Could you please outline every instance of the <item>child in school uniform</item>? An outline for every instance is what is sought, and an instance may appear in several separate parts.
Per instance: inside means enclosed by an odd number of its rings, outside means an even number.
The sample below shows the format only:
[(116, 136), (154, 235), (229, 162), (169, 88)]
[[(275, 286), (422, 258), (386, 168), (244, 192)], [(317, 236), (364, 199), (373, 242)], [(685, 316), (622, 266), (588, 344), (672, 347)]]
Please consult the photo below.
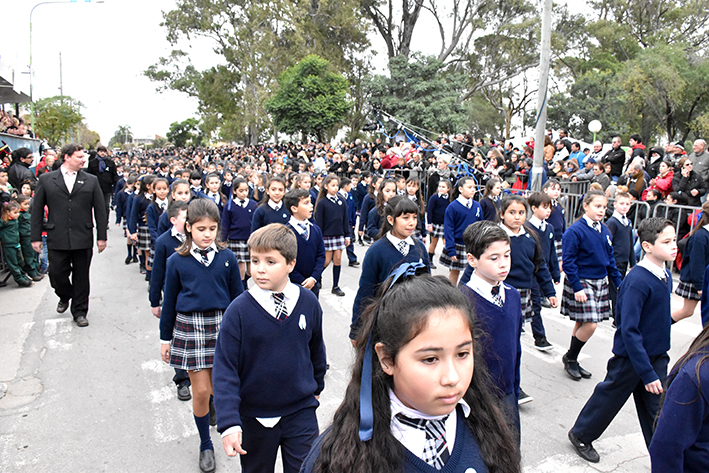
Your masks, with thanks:
[(23, 287), (29, 287), (33, 285), (33, 281), (22, 271), (23, 263), (20, 241), (19, 227), (20, 205), (13, 201), (4, 203), (0, 207), (0, 243), (2, 246), (4, 256), (10, 272), (18, 286)]
[[(631, 198), (629, 194), (622, 192), (616, 194), (613, 215), (605, 222), (612, 236), (612, 243), (615, 261), (621, 276), (621, 283), (624, 278), (629, 268), (634, 266), (636, 262), (634, 247), (634, 238), (633, 223), (628, 219), (627, 214), (631, 204)], [(615, 316), (618, 288), (611, 279), (609, 282), (609, 292), (611, 303), (611, 318)]]
[[(665, 265), (676, 257), (677, 249), (675, 232), (672, 223), (662, 218), (650, 218), (642, 221), (637, 232), (646, 256), (629, 273), (620, 286), (616, 316), (616, 330), (613, 343), (613, 357), (609, 360), (605, 380), (597, 385), (591, 397), (586, 403), (568, 434), (569, 439), (579, 455), (589, 462), (599, 462), (600, 456), (591, 443), (599, 438), (632, 394), (646, 446), (651, 444), (655, 418), (658, 412), (663, 385), (666, 379), (670, 345), (672, 277)], [(680, 435), (681, 429), (673, 435)]]
[(314, 177), (310, 191), (311, 198), (314, 208), (316, 207), (316, 203), (321, 191), (322, 183), (325, 177), (325, 175), (321, 173), (317, 173)]
[(31, 280), (36, 281), (42, 280), (44, 276), (39, 269), (39, 256), (32, 247), (31, 238), (31, 233), (30, 198), (23, 195), (19, 195), (14, 199), (20, 207), (20, 214), (18, 220), (18, 228), (20, 240), (21, 251), (23, 259), (23, 271)]
[(428, 225), (427, 230), (430, 237), (430, 243), (428, 249), (429, 259), (431, 262), (431, 268), (435, 269), (436, 267), (433, 262), (436, 248), (439, 239), (444, 237), (444, 224), (445, 212), (450, 202), (450, 195), (452, 187), (451, 181), (447, 179), (441, 179), (438, 183), (437, 193), (434, 194), (429, 198), (426, 213)]
[(127, 178), (124, 189), (116, 193), (114, 200), (116, 207), (116, 225), (121, 225), (124, 235), (126, 238), (127, 256), (124, 262), (126, 265), (138, 261), (137, 254), (134, 243), (130, 236), (127, 225), (128, 220), (130, 217), (131, 207), (135, 193), (135, 187), (137, 180), (136, 175), (132, 175)]
[(369, 212), (367, 218), (367, 223), (366, 232), (370, 242), (377, 239), (381, 229), (381, 221), (388, 201), (393, 197), (397, 195), (397, 191), (396, 182), (391, 179), (385, 179), (380, 182), (376, 196), (375, 205)]
[(291, 217), (287, 225), (297, 236), (298, 249), (295, 267), (290, 274), (290, 280), (295, 284), (300, 285), (312, 291), (318, 298), (321, 284), (321, 278), (325, 263), (325, 246), (320, 228), (310, 222), (313, 211), (312, 201), (308, 190), (302, 189), (295, 189), (288, 192), (284, 198), (284, 203), (291, 213)]
[(150, 280), (154, 255), (154, 243), (160, 235), (158, 231), (158, 225), (160, 217), (167, 208), (168, 204), (169, 185), (167, 179), (160, 177), (153, 180), (153, 191), (152, 202), (148, 207), (146, 211), (146, 216), (147, 224), (150, 236), (150, 250), (146, 267), (146, 280)]
[(253, 279), (257, 284), (232, 302), (226, 312), (217, 343), (214, 367), (215, 402), (218, 415), (218, 429), (222, 436), (223, 447), (228, 456), (240, 455), (242, 472), (272, 473), (280, 446), (284, 473), (297, 473), (318, 433), (316, 411), (319, 396), (324, 388), (326, 357), (322, 329), (322, 311), (317, 299), (312, 292), (289, 281), (289, 275), (295, 266), (298, 247), (295, 234), (283, 224), (271, 224), (253, 233), (249, 239)]
[(672, 312), (672, 317), (675, 322), (688, 318), (693, 314), (697, 304), (701, 299), (705, 268), (709, 265), (709, 202), (705, 202), (702, 206), (702, 216), (689, 235), (682, 254), (682, 264), (680, 272), (680, 282), (674, 293), (683, 298), (683, 307)]
[(465, 258), (465, 248), (462, 236), (464, 231), (469, 225), (482, 219), (482, 213), (479, 203), (473, 200), (475, 192), (475, 180), (471, 177), (462, 177), (456, 184), (451, 203), (446, 209), (444, 219), (444, 227), (445, 247), (439, 259), (440, 263), (449, 270), (449, 279), (453, 285), (457, 285), (460, 272), (465, 270), (467, 266)]
[(563, 266), (565, 276), (561, 307), (561, 314), (568, 317), (575, 322), (571, 337), (570, 347), (562, 359), (565, 371), (574, 380), (591, 377), (591, 373), (581, 367), (577, 361), (580, 351), (593, 334), (598, 323), (610, 318), (610, 302), (607, 278), (613, 279), (615, 284), (620, 286), (620, 273), (615, 263), (610, 232), (602, 222), (606, 211), (607, 199), (603, 191), (589, 190), (584, 197), (583, 203), (584, 215), (567, 229), (563, 238)]
[(419, 213), (417, 219), (417, 229), (414, 234), (414, 238), (418, 238), (425, 243), (426, 230), (425, 221), (426, 216), (424, 203), (418, 179), (414, 177), (411, 177), (406, 180), (405, 186), (406, 196), (420, 207)]
[(130, 217), (128, 223), (128, 228), (131, 239), (135, 242), (140, 261), (140, 270), (141, 274), (145, 274), (147, 270), (147, 266), (151, 243), (149, 230), (147, 220), (147, 211), (152, 202), (152, 183), (156, 176), (148, 174), (143, 176), (140, 182), (138, 194), (133, 199)]
[(355, 228), (357, 218), (354, 199), (351, 192), (352, 186), (352, 179), (343, 176), (340, 180), (340, 188), (337, 195), (346, 203), (349, 226), (348, 225), (349, 235), (349, 243), (346, 249), (349, 267), (358, 267), (361, 265), (357, 260), (357, 256), (354, 250), (355, 236), (354, 228)]
[(392, 270), (407, 262), (422, 262), (428, 269), (430, 264), (425, 247), (421, 241), (412, 237), (417, 225), (418, 207), (410, 199), (399, 196), (393, 196), (386, 207), (382, 226), (379, 237), (366, 252), (360, 277), (358, 290), (354, 302), (350, 335), (350, 339), (354, 340), (360, 324), (359, 320), (362, 313), (370, 301), (376, 294), (381, 283), (388, 277)]
[(205, 179), (206, 193), (207, 198), (215, 202), (219, 209), (220, 213), (222, 212), (223, 208), (223, 202), (226, 200), (224, 196), (221, 192), (221, 183), (219, 175), (215, 173), (209, 173)]
[(495, 222), (499, 222), (499, 207), (501, 198), (500, 198), (502, 190), (501, 183), (498, 178), (492, 177), (487, 182), (480, 203), (483, 215), (483, 220)]
[(363, 199), (360, 213), (360, 217), (358, 230), (360, 238), (360, 244), (363, 245), (371, 243), (371, 239), (367, 233), (367, 229), (369, 212), (376, 206), (376, 197), (378, 194), (378, 188), (384, 178), (378, 175), (375, 175), (371, 177), (367, 195)]
[(322, 231), (325, 248), (325, 269), (332, 261), (333, 267), (333, 287), (331, 292), (338, 296), (345, 296), (344, 292), (339, 288), (339, 281), (341, 269), (341, 260), (342, 250), (346, 248), (350, 242), (349, 218), (347, 214), (347, 204), (338, 196), (339, 184), (339, 177), (334, 174), (329, 174), (322, 182), (322, 186), (315, 207), (315, 222)]
[(270, 179), (265, 189), (263, 198), (255, 212), (252, 220), (251, 235), (257, 230), (262, 227), (272, 223), (279, 223), (286, 224), (290, 217), (288, 211), (282, 203), (282, 199), (285, 193), (286, 181), (282, 178), (277, 176)]
[(562, 260), (562, 247), (563, 235), (566, 230), (565, 210), (559, 201), (559, 198), (561, 194), (561, 187), (559, 181), (555, 179), (548, 179), (541, 190), (550, 197), (552, 202), (552, 211), (547, 221), (553, 227), (555, 238), (555, 248), (558, 260), (560, 263)]
[[(174, 179), (170, 186), (169, 203), (177, 201), (188, 202), (193, 198), (188, 181), (183, 179)], [(171, 225), (167, 214), (163, 213), (160, 217), (158, 223), (158, 235), (161, 235), (171, 228)]]
[(256, 202), (248, 198), (248, 193), (249, 189), (246, 180), (242, 178), (236, 178), (233, 183), (233, 187), (232, 198), (228, 200), (222, 211), (222, 221), (221, 226), (222, 240), (226, 242), (228, 247), (235, 255), (239, 264), (240, 273), (244, 279), (244, 285), (246, 288), (246, 281), (250, 274), (250, 260), (247, 242), (251, 232), (253, 218), (257, 208)]
[(219, 330), (224, 312), (234, 298), (243, 292), (243, 288), (236, 258), (218, 239), (219, 212), (215, 203), (207, 199), (197, 199), (189, 204), (185, 229), (186, 240), (167, 261), (163, 303), (160, 319), (161, 358), (172, 367), (188, 370), (193, 392), (193, 414), (200, 438), (199, 466), (202, 472), (213, 472), (216, 468), (213, 446), (209, 435), (210, 417), (210, 398), (212, 394), (212, 369)]
[[(161, 306), (167, 260), (186, 240), (184, 225), (186, 220), (188, 205), (185, 201), (175, 201), (170, 204), (166, 212), (172, 225), (169, 231), (162, 234), (155, 242), (155, 251), (149, 291), (149, 298), (152, 314), (159, 319), (161, 314)], [(174, 367), (175, 373), (173, 380), (176, 386), (178, 400), (186, 401), (191, 399), (189, 375), (186, 370)]]
[(301, 470), (305, 473), (342, 472), (354, 473), (375, 472), (481, 472), (515, 473), (520, 471), (519, 455), (498, 400), (489, 386), (483, 353), (484, 348), (477, 329), (478, 320), (465, 296), (442, 277), (415, 276), (415, 264), (401, 265), (384, 283), (377, 303), (363, 315), (363, 324), (356, 341), (356, 358), (347, 394), (336, 412), (331, 426), (317, 439)]

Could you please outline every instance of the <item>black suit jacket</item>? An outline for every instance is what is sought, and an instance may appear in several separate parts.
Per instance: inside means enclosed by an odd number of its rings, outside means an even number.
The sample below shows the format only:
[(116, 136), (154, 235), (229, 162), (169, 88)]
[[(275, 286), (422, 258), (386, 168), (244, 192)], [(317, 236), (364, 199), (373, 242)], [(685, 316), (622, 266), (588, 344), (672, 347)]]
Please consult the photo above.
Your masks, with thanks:
[[(47, 249), (52, 250), (71, 250), (93, 248), (94, 218), (96, 223), (98, 240), (106, 240), (108, 220), (102, 190), (96, 177), (82, 170), (78, 171), (72, 192), (69, 193), (60, 170), (41, 175), (33, 198), (31, 217), (31, 241), (41, 241), (41, 232), (47, 230)], [(45, 204), (48, 208), (48, 218), (46, 224), (42, 224)]]

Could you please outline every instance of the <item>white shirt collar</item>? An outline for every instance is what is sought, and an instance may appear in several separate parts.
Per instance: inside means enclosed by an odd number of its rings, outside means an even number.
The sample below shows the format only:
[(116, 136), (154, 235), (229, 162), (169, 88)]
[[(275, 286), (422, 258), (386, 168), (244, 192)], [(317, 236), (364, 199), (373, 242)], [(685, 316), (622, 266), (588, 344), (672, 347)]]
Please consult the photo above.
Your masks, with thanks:
[(542, 220), (533, 215), (529, 218), (529, 223), (533, 225), (540, 230), (546, 227), (546, 221), (542, 221)]
[(305, 224), (306, 226), (311, 224), (308, 220), (302, 221), (291, 215), (290, 219), (289, 220), (289, 224), (294, 228), (301, 234), (302, 234), (303, 229), (299, 226)]
[(161, 200), (156, 198), (154, 202), (158, 204), (158, 206), (163, 206), (163, 205), (167, 206), (168, 202), (168, 200), (166, 199)]
[(461, 195), (459, 195), (456, 200), (466, 207), (470, 208), (471, 206), (471, 202), (470, 204), (471, 199), (467, 199), (465, 198)]
[(176, 238), (181, 242), (184, 242), (186, 237), (185, 234), (178, 232), (176, 228), (173, 225), (171, 228), (171, 235)]
[(280, 210), (282, 203), (283, 202), (276, 203), (270, 199), (269, 198), (268, 204), (272, 209), (277, 211)]
[(403, 240), (393, 235), (391, 231), (389, 231), (386, 235), (387, 239), (394, 245), (394, 247), (398, 249), (398, 246), (401, 241), (405, 241), (408, 245), (414, 245), (413, 237), (409, 236)]
[(515, 237), (519, 237), (525, 235), (526, 233), (524, 226), (521, 226), (518, 233), (515, 233), (505, 225), (501, 222), (499, 225), (507, 234), (510, 238)]
[[(490, 302), (494, 302), (492, 298), (492, 289), (494, 286), (480, 277), (475, 270), (471, 275), (470, 279), (466, 285), (473, 290)], [(499, 282), (500, 289), (499, 294), (503, 301), (505, 301), (505, 287), (503, 283)]]
[(614, 211), (612, 215), (614, 217), (620, 221), (620, 222), (625, 223), (628, 217), (620, 214), (616, 211)]
[[(590, 218), (586, 215), (584, 213), (583, 218), (585, 220), (589, 227), (591, 227), (593, 230), (593, 224), (596, 222)], [(599, 221), (598, 223), (600, 223)]]
[(61, 165), (60, 167), (61, 173), (65, 176), (73, 176), (77, 175), (77, 172), (68, 170), (64, 165)]
[[(274, 291), (262, 289), (257, 285), (255, 285), (247, 290), (261, 306), (272, 316), (276, 317), (275, 306), (275, 302), (272, 295)], [(282, 291), (284, 295), (284, 300), (288, 313), (291, 314), (298, 300), (300, 293), (299, 287), (289, 281), (288, 281)]]
[(641, 266), (649, 271), (659, 279), (664, 280), (668, 277), (664, 266), (659, 266), (653, 262), (648, 259), (650, 258), (644, 257), (641, 261), (637, 263), (637, 266)]
[[(208, 262), (207, 266), (211, 265), (213, 261), (218, 250), (218, 249), (214, 241), (209, 247), (214, 251), (210, 251), (207, 255)], [(201, 255), (197, 252), (193, 251), (196, 249), (200, 249), (193, 241), (190, 250), (190, 254), (201, 264), (203, 264)]]

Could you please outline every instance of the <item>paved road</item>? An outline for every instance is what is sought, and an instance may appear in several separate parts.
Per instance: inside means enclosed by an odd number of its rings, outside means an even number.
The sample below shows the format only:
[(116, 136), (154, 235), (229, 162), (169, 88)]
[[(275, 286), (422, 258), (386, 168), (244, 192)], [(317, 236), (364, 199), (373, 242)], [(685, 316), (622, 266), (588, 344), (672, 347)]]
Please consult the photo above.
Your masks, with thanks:
[[(92, 294), (88, 329), (76, 328), (69, 315), (55, 313), (57, 299), (46, 279), (29, 289), (19, 289), (11, 282), (0, 293), (0, 472), (168, 471), (197, 471), (198, 437), (191, 413), (191, 404), (178, 401), (171, 380), (171, 370), (159, 360), (158, 323), (148, 309), (147, 286), (135, 264), (127, 266), (123, 263), (125, 249), (117, 229), (112, 226), (108, 250), (94, 257), (92, 268)], [(521, 408), (523, 465), (525, 473), (578, 472), (648, 472), (649, 460), (632, 403), (628, 403), (606, 433), (595, 443), (602, 461), (592, 466), (576, 456), (565, 435), (597, 382), (603, 378), (614, 332), (609, 323), (602, 324), (583, 352), (582, 362), (594, 375), (591, 381), (575, 382), (566, 377), (560, 361), (570, 338), (571, 323), (559, 315), (557, 310), (543, 310), (549, 340), (556, 346), (549, 354), (536, 351), (530, 334), (523, 335), (522, 386), (535, 400)], [(345, 267), (342, 280), (345, 297), (339, 298), (323, 291), (324, 326), (330, 366), (318, 413), (322, 428), (328, 425), (349, 381), (352, 353), (347, 337), (351, 309), (360, 270)], [(692, 319), (674, 326), (671, 356), (674, 362), (701, 328), (697, 313)], [(238, 460), (228, 458), (217, 449), (218, 471), (239, 471)], [(330, 285), (331, 272), (326, 270), (325, 287)], [(220, 445), (218, 433), (212, 429), (214, 443)], [(365, 248), (356, 248), (362, 258)]]

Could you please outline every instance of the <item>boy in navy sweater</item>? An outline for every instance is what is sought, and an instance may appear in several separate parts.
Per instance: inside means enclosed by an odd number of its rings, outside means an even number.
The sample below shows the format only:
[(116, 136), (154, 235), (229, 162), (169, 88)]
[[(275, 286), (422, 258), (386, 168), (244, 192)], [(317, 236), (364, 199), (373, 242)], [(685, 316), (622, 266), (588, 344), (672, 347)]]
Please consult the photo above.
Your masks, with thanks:
[(672, 279), (664, 264), (675, 259), (677, 251), (675, 230), (671, 222), (661, 218), (651, 218), (643, 221), (637, 231), (646, 256), (627, 276), (620, 286), (616, 319), (617, 329), (614, 337), (613, 356), (608, 362), (606, 379), (595, 387), (594, 392), (582, 410), (568, 435), (578, 454), (587, 461), (598, 462), (600, 457), (592, 444), (604, 431), (626, 402), (632, 393), (646, 444), (649, 445), (652, 437), (654, 419), (658, 411), (660, 397), (667, 374), (667, 367), (669, 359), (671, 315), (670, 303)]
[(555, 179), (548, 179), (541, 190), (551, 198), (552, 206), (552, 211), (547, 221), (553, 227), (555, 239), (554, 241), (557, 258), (557, 262), (561, 261), (562, 251), (562, 238), (566, 228), (565, 211), (563, 207), (559, 202), (559, 198), (561, 194), (561, 187), (559, 181)]
[(520, 426), (518, 400), (520, 392), (521, 331), (523, 321), (520, 296), (516, 289), (503, 283), (510, 270), (511, 262), (510, 238), (501, 227), (491, 221), (478, 221), (469, 226), (463, 234), (466, 250), (467, 262), (474, 270), (469, 281), (459, 287), (475, 308), (478, 319), (485, 334), (481, 341), (483, 345), (483, 356), (488, 366), (490, 377), (496, 388), (509, 417), (512, 422), (511, 429), (520, 440)]
[(338, 192), (340, 198), (344, 201), (347, 206), (347, 214), (349, 221), (349, 233), (350, 243), (346, 248), (347, 255), (350, 267), (357, 267), (361, 265), (357, 260), (357, 256), (354, 250), (355, 235), (354, 230), (356, 223), (356, 212), (354, 199), (351, 192), (352, 182), (349, 178), (345, 177), (340, 179), (340, 188)]
[(251, 272), (256, 285), (235, 299), (224, 314), (216, 347), (213, 374), (214, 393), (218, 424), (224, 448), (229, 457), (240, 453), (243, 473), (274, 471), (277, 452), (280, 446), (284, 473), (297, 473), (318, 434), (316, 412), (319, 395), (325, 386), (326, 358), (322, 330), (322, 311), (316, 297), (309, 291), (290, 282), (289, 275), (295, 267), (298, 247), (295, 234), (283, 224), (271, 224), (253, 233), (248, 242), (251, 255)]
[(325, 254), (325, 248), (321, 230), (317, 225), (313, 225), (310, 221), (313, 211), (313, 207), (309, 191), (302, 189), (295, 189), (288, 192), (283, 199), (285, 206), (292, 214), (287, 226), (296, 234), (298, 247), (296, 263), (294, 268), (290, 275), (290, 281), (309, 289), (318, 297), (321, 286), (321, 275), (324, 270)]
[[(621, 275), (621, 280), (624, 278), (629, 268), (635, 265), (636, 261), (634, 248), (632, 223), (626, 215), (631, 205), (631, 196), (624, 192), (616, 194), (613, 216), (607, 220), (606, 225), (611, 233), (612, 237), (612, 244), (616, 265)], [(611, 301), (611, 316), (614, 317), (616, 306), (618, 289), (612, 280), (609, 283), (609, 290)]]

